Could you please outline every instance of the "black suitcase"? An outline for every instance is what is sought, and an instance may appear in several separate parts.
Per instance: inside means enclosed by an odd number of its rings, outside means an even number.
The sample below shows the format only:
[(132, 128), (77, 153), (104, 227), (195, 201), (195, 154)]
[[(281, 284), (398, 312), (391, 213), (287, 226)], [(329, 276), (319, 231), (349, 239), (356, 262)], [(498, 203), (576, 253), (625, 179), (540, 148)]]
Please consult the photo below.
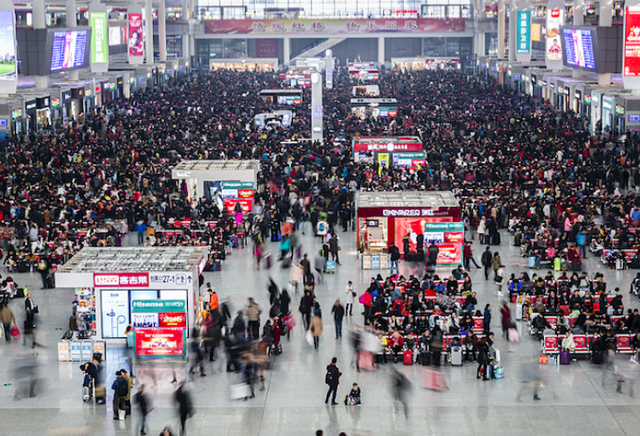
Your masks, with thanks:
[(435, 273), (436, 271), (436, 265), (431, 265), (427, 264), (426, 267), (426, 272), (429, 273)]
[(580, 262), (581, 263), (576, 262), (572, 262), (572, 271), (578, 272), (582, 271), (582, 263)]
[(291, 264), (291, 258), (287, 256), (283, 259), (281, 264), (281, 268), (285, 269), (290, 268)]
[(430, 366), (431, 360), (431, 353), (428, 351), (423, 351), (419, 353), (418, 359), (422, 366)]
[(493, 237), (493, 245), (499, 245), (501, 244), (501, 240), (500, 233), (496, 233)]
[(24, 288), (17, 288), (15, 298), (24, 298), (25, 296), (24, 292)]
[(633, 259), (632, 257), (630, 264), (629, 263), (629, 268), (636, 269), (640, 269), (640, 259), (636, 257), (634, 257)]
[(604, 361), (604, 352), (600, 351), (594, 351), (592, 357), (592, 363), (595, 364), (602, 364)]
[(50, 275), (47, 279), (47, 288), (50, 289), (54, 289), (55, 287), (55, 277), (54, 275)]

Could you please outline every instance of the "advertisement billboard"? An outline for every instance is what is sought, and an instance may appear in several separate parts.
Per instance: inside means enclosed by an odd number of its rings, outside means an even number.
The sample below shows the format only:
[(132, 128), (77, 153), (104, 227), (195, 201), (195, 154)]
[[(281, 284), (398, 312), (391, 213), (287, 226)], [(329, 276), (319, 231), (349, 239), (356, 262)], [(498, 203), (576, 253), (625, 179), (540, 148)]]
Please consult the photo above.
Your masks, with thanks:
[(517, 14), (516, 30), (517, 32), (516, 53), (521, 54), (529, 54), (530, 52), (531, 39), (530, 35), (531, 31), (531, 11), (518, 11)]
[(53, 39), (51, 65), (51, 72), (84, 67), (86, 58), (87, 30), (66, 30), (64, 31), (57, 31), (53, 33)]
[(420, 33), (443, 32), (465, 32), (465, 18), (419, 18), (405, 19), (387, 18), (385, 19), (272, 19), (256, 20), (250, 19), (228, 20), (204, 20), (206, 34), (244, 34), (273, 35), (290, 33), (303, 34), (356, 34), (379, 33)]
[(16, 59), (15, 42), (14, 11), (12, 10), (0, 10), (0, 81), (17, 81)]
[(163, 328), (137, 328), (135, 331), (135, 352), (137, 356), (183, 356), (185, 353), (185, 329)]
[(628, 6), (625, 8), (624, 27), (624, 38), (623, 75), (626, 77), (635, 77), (640, 75), (640, 5)]
[(90, 12), (90, 25), (92, 29), (91, 54), (91, 63), (108, 63), (108, 31), (107, 16), (106, 12)]
[(558, 7), (552, 7), (551, 4), (547, 7), (546, 18), (546, 60), (551, 61), (562, 61), (562, 52), (560, 36), (560, 28), (564, 23), (564, 6)]
[[(144, 57), (144, 48), (143, 39), (144, 35), (143, 30), (142, 15), (141, 11), (131, 11), (130, 9), (128, 16), (128, 37), (129, 41), (128, 46), (128, 56), (130, 62), (141, 63)], [(138, 8), (129, 8), (132, 9), (140, 9)]]

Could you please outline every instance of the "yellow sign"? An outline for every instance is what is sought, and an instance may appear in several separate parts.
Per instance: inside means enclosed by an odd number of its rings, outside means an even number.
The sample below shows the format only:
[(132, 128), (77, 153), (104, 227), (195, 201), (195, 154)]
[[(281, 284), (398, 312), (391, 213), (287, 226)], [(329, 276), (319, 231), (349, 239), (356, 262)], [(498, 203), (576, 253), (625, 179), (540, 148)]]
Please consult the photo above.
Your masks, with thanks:
[(536, 41), (540, 42), (541, 40), (541, 26), (542, 25), (533, 23), (531, 26), (531, 37), (532, 41)]
[(379, 153), (378, 156), (378, 162), (379, 166), (378, 171), (379, 175), (380, 175), (383, 168), (389, 168), (390, 163), (389, 160), (389, 153)]

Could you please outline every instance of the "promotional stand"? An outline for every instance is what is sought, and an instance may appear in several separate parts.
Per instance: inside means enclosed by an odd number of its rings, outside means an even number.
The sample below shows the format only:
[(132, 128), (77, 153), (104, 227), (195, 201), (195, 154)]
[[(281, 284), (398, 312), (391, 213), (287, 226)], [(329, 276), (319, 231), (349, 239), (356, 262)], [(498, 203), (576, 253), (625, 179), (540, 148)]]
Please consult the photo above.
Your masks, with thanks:
[(257, 186), (257, 175), (260, 170), (260, 166), (257, 160), (234, 161), (214, 160), (196, 160), (194, 161), (182, 161), (172, 169), (172, 179), (183, 180), (180, 187), (187, 195), (190, 200), (197, 200), (203, 197), (209, 200), (214, 200), (221, 211), (226, 210), (233, 215), (236, 203), (241, 204), (243, 215), (253, 212), (254, 192)]
[[(209, 248), (200, 246), (160, 247), (84, 248), (56, 272), (56, 287), (82, 287), (82, 300), (87, 302), (82, 307), (95, 306), (94, 338), (100, 340), (125, 342), (127, 327), (140, 318), (137, 313), (148, 307), (175, 308), (178, 313), (183, 313), (185, 335), (194, 324), (195, 304), (199, 290), (199, 277), (205, 266)], [(161, 314), (173, 313), (167, 310), (157, 313), (159, 327)], [(181, 307), (175, 302), (181, 302)], [(141, 323), (140, 328), (146, 328)], [(171, 307), (168, 302), (173, 302)]]
[(132, 302), (132, 326), (134, 333), (134, 351), (137, 358), (162, 359), (182, 359), (186, 357), (187, 318), (185, 302), (180, 300), (156, 301), (145, 301), (137, 300)]
[(410, 191), (408, 192), (360, 192), (356, 198), (356, 217), (358, 241), (358, 248), (362, 255), (362, 269), (372, 269), (383, 268), (387, 261), (384, 257), (392, 241), (404, 255), (404, 238), (408, 237), (409, 253), (417, 253), (417, 235), (422, 234), (424, 238), (424, 252), (433, 240), (440, 249), (437, 264), (442, 265), (461, 265), (464, 240), (464, 225), (461, 221), (460, 205), (451, 192), (430, 192)]

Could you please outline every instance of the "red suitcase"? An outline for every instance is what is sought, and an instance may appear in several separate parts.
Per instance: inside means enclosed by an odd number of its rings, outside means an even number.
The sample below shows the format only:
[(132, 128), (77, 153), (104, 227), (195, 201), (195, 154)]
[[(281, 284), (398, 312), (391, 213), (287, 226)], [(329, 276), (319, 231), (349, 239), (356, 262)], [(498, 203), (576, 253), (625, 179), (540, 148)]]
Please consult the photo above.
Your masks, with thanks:
[(421, 381), (422, 387), (431, 390), (442, 391), (447, 389), (446, 376), (444, 372), (438, 370), (425, 368), (422, 371)]
[(403, 361), (404, 365), (412, 365), (413, 363), (413, 351), (411, 350), (405, 350), (403, 354)]

